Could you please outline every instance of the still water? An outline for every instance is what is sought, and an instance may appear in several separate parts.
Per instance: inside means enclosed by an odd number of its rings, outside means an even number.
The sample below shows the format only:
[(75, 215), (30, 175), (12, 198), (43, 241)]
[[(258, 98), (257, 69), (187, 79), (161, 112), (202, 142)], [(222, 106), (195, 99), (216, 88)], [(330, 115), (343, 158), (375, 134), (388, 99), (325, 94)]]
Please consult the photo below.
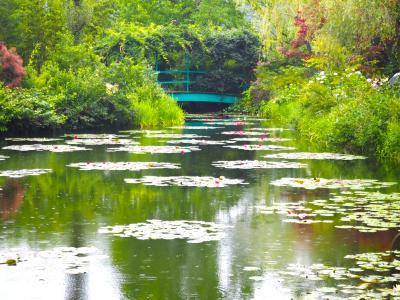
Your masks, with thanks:
[[(281, 299), (398, 299), (397, 286), (400, 282), (397, 252), (387, 252), (385, 261), (395, 265), (374, 264), (370, 262), (366, 268), (358, 262), (344, 257), (350, 254), (373, 253), (397, 250), (396, 239), (400, 225), (393, 219), (400, 215), (399, 199), (394, 196), (388, 209), (373, 216), (378, 222), (391, 214), (390, 222), (381, 230), (355, 228), (360, 220), (341, 220), (361, 207), (351, 204), (331, 206), (331, 199), (336, 196), (348, 197), (354, 190), (345, 187), (308, 189), (302, 187), (276, 186), (270, 183), (284, 177), (309, 179), (319, 183), (323, 179), (374, 179), (380, 182), (400, 182), (399, 166), (381, 164), (372, 159), (338, 160), (324, 159), (318, 160), (302, 159), (289, 162), (306, 164), (298, 168), (222, 168), (212, 164), (217, 161), (290, 161), (264, 157), (270, 154), (317, 150), (288, 130), (258, 129), (258, 127), (274, 127), (266, 121), (248, 118), (224, 119), (199, 117), (187, 120), (185, 128), (169, 128), (162, 132), (147, 132), (113, 133), (127, 135), (111, 138), (117, 144), (119, 139), (130, 140), (141, 146), (187, 146), (194, 141), (178, 143), (180, 139), (220, 141), (211, 145), (190, 145), (199, 149), (189, 152), (183, 148), (171, 153), (130, 153), (128, 148), (115, 151), (106, 150), (127, 145), (103, 145), (96, 139), (92, 145), (78, 145), (91, 150), (68, 152), (0, 150), (0, 155), (9, 156), (0, 162), (0, 171), (28, 169), (52, 169), (43, 174), (13, 178), (6, 175), (0, 178), (0, 264), (0, 299)], [(146, 223), (146, 220), (193, 220), (210, 222), (221, 225), (219, 238), (190, 242), (190, 238), (177, 238), (179, 233), (165, 240), (161, 231), (151, 238), (109, 234), (99, 229), (107, 226)], [(211, 176), (209, 187), (185, 186), (156, 186), (126, 182), (125, 178), (140, 179), (145, 176)], [(95, 162), (153, 162), (140, 170), (83, 170), (69, 165), (75, 163), (90, 166)], [(80, 139), (84, 135), (74, 133), (57, 141), (41, 141), (42, 145), (59, 145)], [(395, 195), (400, 189), (396, 183), (387, 187), (374, 187), (363, 190)], [(0, 147), (39, 144), (34, 141), (17, 141), (3, 140)], [(320, 207), (310, 206), (314, 210), (328, 210), (316, 217), (307, 204), (322, 199)], [(173, 163), (177, 168), (155, 169), (156, 162)], [(259, 150), (264, 144), (296, 148)], [(241, 179), (243, 184), (223, 185), (229, 179)], [(162, 136), (166, 133), (185, 134), (181, 136)], [(329, 220), (308, 224), (305, 220)], [(243, 149), (226, 147), (243, 145)], [(244, 137), (258, 140), (243, 141)], [(358, 198), (369, 197), (361, 193)]]

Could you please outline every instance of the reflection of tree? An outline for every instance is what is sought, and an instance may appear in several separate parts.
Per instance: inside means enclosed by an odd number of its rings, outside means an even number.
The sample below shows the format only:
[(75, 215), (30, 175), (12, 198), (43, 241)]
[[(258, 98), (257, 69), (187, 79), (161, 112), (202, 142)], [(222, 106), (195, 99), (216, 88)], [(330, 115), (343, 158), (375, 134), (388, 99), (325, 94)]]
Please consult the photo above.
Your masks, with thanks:
[(392, 250), (400, 250), (400, 233), (398, 233), (394, 238), (392, 242)]
[[(87, 289), (88, 275), (85, 273), (81, 273), (77, 274), (66, 274), (66, 279), (65, 300), (73, 300), (88, 299), (87, 294)], [(72, 214), (71, 224), (70, 241), (69, 245), (77, 248), (87, 246), (86, 244), (83, 223), (84, 221), (81, 215), (77, 212)]]
[(9, 180), (4, 186), (2, 191), (0, 195), (0, 217), (3, 219), (7, 219), (15, 215), (20, 207), (24, 199), (25, 189), (19, 181), (15, 180)]

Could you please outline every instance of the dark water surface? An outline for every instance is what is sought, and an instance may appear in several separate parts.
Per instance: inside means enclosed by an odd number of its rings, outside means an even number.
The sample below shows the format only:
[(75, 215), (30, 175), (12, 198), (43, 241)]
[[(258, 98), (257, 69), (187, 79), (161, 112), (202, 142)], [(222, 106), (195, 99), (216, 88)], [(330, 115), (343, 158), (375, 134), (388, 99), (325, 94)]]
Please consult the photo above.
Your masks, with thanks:
[[(399, 228), (373, 233), (362, 233), (357, 230), (334, 228), (341, 221), (335, 216), (335, 223), (296, 224), (283, 222), (287, 217), (279, 214), (263, 215), (256, 206), (269, 206), (275, 203), (321, 200), (331, 197), (332, 190), (326, 189), (309, 190), (297, 188), (271, 186), (270, 181), (285, 177), (293, 177), (357, 179), (376, 179), (381, 181), (400, 182), (399, 166), (384, 166), (372, 159), (348, 161), (322, 160), (301, 160), (308, 167), (301, 169), (225, 169), (212, 166), (214, 160), (266, 160), (263, 155), (279, 151), (248, 151), (228, 148), (218, 145), (199, 146), (202, 150), (183, 154), (133, 154), (125, 152), (106, 152), (107, 148), (119, 146), (86, 146), (93, 150), (64, 153), (1, 150), (0, 154), (11, 157), (0, 162), (0, 170), (34, 169), (39, 168), (52, 169), (51, 173), (20, 178), (0, 177), (0, 260), (20, 256), (16, 266), (0, 265), (0, 299), (260, 299), (326, 299), (312, 292), (321, 287), (338, 287), (338, 281), (316, 280), (284, 274), (290, 264), (310, 265), (320, 263), (331, 266), (348, 267), (354, 266), (343, 257), (350, 254), (391, 250), (393, 240), (398, 233)], [(149, 219), (170, 220), (202, 220), (232, 226), (224, 229), (226, 236), (220, 240), (200, 243), (189, 243), (184, 239), (164, 240), (141, 240), (134, 237), (122, 237), (98, 233), (100, 226), (121, 225), (143, 222)], [(166, 186), (159, 187), (125, 183), (124, 178), (139, 178), (146, 175), (165, 176), (194, 175), (244, 179), (249, 185), (235, 185), (218, 188)], [(75, 162), (103, 162), (136, 161), (170, 162), (182, 164), (180, 169), (171, 169), (132, 171), (85, 171), (65, 166)], [(56, 247), (95, 247), (97, 257), (85, 263), (85, 272), (76, 274), (66, 272), (62, 257), (51, 258)], [(226, 140), (244, 136), (222, 135), (221, 131), (250, 129), (261, 125), (257, 122), (252, 125), (232, 124), (219, 129), (194, 130), (186, 129), (169, 129), (174, 133), (187, 133), (209, 136), (209, 140)], [(296, 147), (300, 151), (310, 151), (308, 143), (294, 138), (292, 131), (270, 132), (271, 137), (290, 137), (292, 141), (270, 144)], [(167, 145), (167, 139), (147, 138), (138, 133), (130, 135), (143, 145)], [(385, 193), (400, 192), (399, 186), (379, 189)], [(203, 121), (188, 120), (186, 125), (203, 126)], [(1, 146), (33, 143), (2, 141)], [(336, 291), (329, 299), (346, 296)], [(393, 281), (386, 286), (391, 289), (397, 283)], [(238, 142), (234, 145), (246, 144), (250, 142)], [(85, 253), (77, 256), (85, 259)], [(256, 267), (248, 271), (245, 267)]]

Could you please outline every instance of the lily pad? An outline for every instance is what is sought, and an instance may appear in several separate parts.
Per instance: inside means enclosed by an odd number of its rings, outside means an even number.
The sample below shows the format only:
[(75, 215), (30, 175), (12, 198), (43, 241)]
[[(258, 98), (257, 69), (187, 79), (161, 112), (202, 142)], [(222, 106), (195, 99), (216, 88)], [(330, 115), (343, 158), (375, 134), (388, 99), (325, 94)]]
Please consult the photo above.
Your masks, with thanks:
[(255, 137), (255, 138), (246, 137), (244, 138), (233, 138), (232, 141), (236, 141), (251, 142), (283, 142), (290, 141), (293, 139), (286, 138), (268, 137), (263, 137), (259, 138)]
[(74, 163), (67, 165), (70, 167), (76, 167), (82, 170), (126, 170), (135, 171), (151, 169), (179, 169), (181, 165), (174, 163), (152, 162), (86, 162), (84, 163)]
[(209, 140), (191, 139), (182, 139), (180, 140), (175, 140), (167, 141), (167, 143), (172, 144), (183, 144), (200, 145), (223, 145), (227, 143), (224, 141)]
[(315, 160), (349, 160), (366, 159), (366, 157), (362, 156), (358, 156), (345, 154), (333, 153), (323, 153), (301, 152), (296, 152), (298, 153), (292, 152), (294, 153), (282, 153), (265, 155), (264, 157), (267, 158), (289, 159), (294, 159)]
[(49, 145), (37, 144), (33, 144), (31, 145), (15, 145), (3, 147), (2, 149), (6, 150), (23, 151), (23, 152), (28, 151), (41, 151), (60, 152), (69, 152), (80, 151), (84, 151), (93, 150), (91, 149), (82, 147), (67, 145)]
[(13, 266), (21, 271), (27, 270), (31, 271), (33, 268), (35, 272), (44, 273), (40, 275), (51, 274), (53, 269), (56, 268), (61, 270), (68, 274), (76, 274), (88, 272), (88, 267), (91, 262), (98, 263), (99, 258), (100, 259), (106, 258), (108, 256), (101, 255), (99, 250), (94, 247), (57, 247), (49, 250), (38, 251), (22, 248), (13, 248), (12, 250), (6, 251), (0, 253), (0, 263), (0, 269), (2, 264)]
[(118, 139), (126, 137), (128, 137), (128, 135), (118, 134), (110, 134), (104, 133), (102, 134), (65, 134), (64, 136), (65, 138), (82, 139)]
[(292, 150), (296, 149), (293, 147), (289, 147), (274, 145), (229, 145), (227, 146), (223, 146), (225, 147), (235, 149), (245, 150), (252, 151), (274, 151), (288, 150)]
[(140, 143), (139, 142), (131, 140), (132, 139), (109, 139), (105, 138), (97, 139), (89, 139), (91, 138), (79, 139), (80, 138), (66, 141), (67, 144), (72, 145), (84, 145), (88, 146), (107, 145), (137, 145)]
[(247, 131), (225, 131), (220, 134), (229, 135), (233, 135), (250, 136), (265, 136), (269, 134), (270, 133), (265, 132)]
[(203, 123), (209, 125), (216, 125), (233, 126), (240, 126), (251, 125), (255, 124), (254, 122), (250, 121), (214, 121), (204, 120), (202, 121), (207, 121)]
[(109, 226), (101, 227), (98, 232), (104, 234), (110, 234), (121, 237), (134, 237), (141, 240), (154, 239), (163, 239), (167, 240), (178, 239), (185, 239), (189, 243), (198, 243), (210, 241), (216, 241), (225, 237), (225, 230), (230, 227), (226, 225), (213, 223), (213, 222), (180, 220), (173, 221), (151, 220), (147, 220), (147, 222), (124, 225)]
[(222, 128), (224, 127), (208, 126), (176, 126), (172, 127), (169, 128), (173, 129), (179, 129), (196, 130), (201, 130), (218, 129)]
[(170, 176), (166, 177), (154, 176), (147, 176), (137, 179), (125, 179), (125, 182), (133, 184), (137, 184), (141, 183), (145, 185), (162, 186), (181, 186), (204, 187), (215, 188), (224, 187), (230, 185), (247, 184), (241, 179), (231, 179), (221, 176), (217, 178), (206, 176), (202, 177), (198, 176)]
[(270, 161), (248, 160), (238, 160), (236, 161), (216, 161), (212, 163), (213, 166), (221, 168), (234, 169), (283, 169), (302, 168), (306, 168), (308, 165), (296, 162), (288, 162), (284, 161), (278, 162)]
[(48, 173), (52, 171), (51, 169), (23, 169), (19, 170), (12, 170), (0, 171), (0, 176), (5, 177), (15, 178), (19, 178), (29, 176), (36, 176)]
[(207, 138), (210, 136), (203, 136), (195, 134), (170, 134), (166, 133), (164, 134), (148, 134), (144, 137), (151, 138), (157, 138), (176, 139), (184, 139), (201, 138)]
[(278, 132), (287, 131), (291, 129), (283, 128), (274, 128), (268, 127), (264, 128), (260, 127), (262, 128), (249, 128), (249, 130), (256, 131), (274, 132)]
[(19, 138), (13, 137), (15, 138), (6, 138), (5, 140), (9, 141), (18, 142), (36, 142), (40, 143), (45, 142), (60, 141), (63, 139), (57, 138)]
[(313, 178), (283, 178), (270, 182), (271, 185), (280, 186), (286, 186), (299, 188), (310, 189), (325, 188), (330, 189), (351, 188), (349, 189), (359, 190), (367, 188), (378, 188), (387, 187), (396, 184), (395, 182), (379, 182), (378, 180), (356, 179), (335, 179)]
[(113, 148), (109, 148), (108, 147), (107, 152), (114, 152), (125, 151), (130, 153), (143, 154), (149, 153), (153, 154), (164, 153), (180, 153), (182, 154), (194, 151), (200, 151), (200, 148), (199, 148), (195, 146), (126, 146), (124, 147)]

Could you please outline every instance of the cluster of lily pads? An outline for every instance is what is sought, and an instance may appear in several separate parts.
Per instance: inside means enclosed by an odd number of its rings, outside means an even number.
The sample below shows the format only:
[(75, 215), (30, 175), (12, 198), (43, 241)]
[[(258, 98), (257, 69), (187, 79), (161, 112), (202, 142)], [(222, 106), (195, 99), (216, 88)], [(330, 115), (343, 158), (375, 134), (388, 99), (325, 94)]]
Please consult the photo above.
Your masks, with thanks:
[(157, 153), (180, 153), (182, 154), (194, 151), (200, 151), (200, 148), (199, 148), (195, 146), (123, 146), (125, 147), (109, 148), (108, 147), (107, 152), (117, 152), (121, 151), (126, 152), (138, 154), (144, 154), (148, 153), (152, 154)]
[(273, 161), (246, 160), (239, 160), (235, 161), (216, 161), (212, 163), (212, 165), (219, 168), (236, 169), (279, 169), (306, 168), (307, 166), (306, 164), (295, 162), (289, 162), (283, 161), (279, 162)]
[(226, 135), (238, 135), (245, 136), (243, 135), (250, 136), (265, 136), (269, 134), (267, 132), (251, 131), (224, 131), (220, 133)]
[(257, 138), (258, 137), (253, 138), (249, 137), (244, 137), (246, 138), (234, 138), (230, 140), (234, 141), (251, 142), (284, 142), (292, 140), (288, 138), (269, 137), (265, 137)]
[(396, 184), (396, 182), (381, 182), (377, 180), (373, 179), (335, 179), (313, 178), (282, 178), (277, 180), (271, 181), (270, 184), (276, 186), (285, 186), (297, 188), (302, 188), (311, 190), (320, 188), (333, 189), (347, 188), (357, 190), (368, 188), (379, 188), (388, 187)]
[(51, 169), (22, 169), (18, 170), (10, 170), (0, 171), (0, 177), (20, 178), (22, 177), (31, 176), (37, 176), (39, 175), (48, 173), (52, 171)]
[(156, 138), (175, 139), (184, 139), (201, 138), (207, 138), (210, 136), (203, 136), (195, 134), (181, 134), (165, 133), (162, 133), (158, 134), (147, 134), (146, 137), (149, 138)]
[(224, 127), (208, 126), (176, 126), (172, 127), (169, 128), (173, 129), (179, 129), (196, 130), (201, 130), (218, 129), (222, 128)]
[(85, 171), (92, 170), (126, 170), (135, 171), (153, 169), (179, 169), (180, 165), (175, 163), (161, 162), (88, 162), (84, 163), (72, 163), (67, 166), (72, 167), (76, 167), (82, 170), (87, 170)]
[(172, 144), (183, 144), (200, 145), (223, 145), (227, 143), (226, 141), (209, 140), (195, 139), (181, 139), (177, 140), (173, 140), (167, 141), (167, 143)]
[(161, 239), (167, 240), (180, 239), (185, 239), (189, 243), (200, 243), (210, 241), (216, 241), (225, 237), (225, 231), (229, 226), (212, 222), (180, 220), (173, 221), (153, 220), (147, 220), (147, 222), (139, 223), (135, 223), (127, 225), (118, 225), (101, 227), (97, 232), (104, 234), (111, 234), (120, 237), (134, 237), (141, 240), (145, 240), (152, 239), (156, 240)]
[(355, 263), (353, 267), (334, 267), (321, 264), (315, 264), (308, 266), (297, 264), (292, 264), (288, 265), (287, 271), (278, 272), (285, 277), (293, 277), (305, 279), (312, 281), (321, 281), (325, 280), (331, 283), (332, 287), (328, 286), (317, 288), (309, 294), (316, 296), (320, 299), (400, 299), (400, 251), (390, 251), (374, 253), (365, 253), (347, 256), (344, 258), (353, 260)]
[(346, 154), (332, 153), (323, 153), (303, 152), (295, 152), (291, 153), (281, 153), (265, 155), (264, 157), (266, 158), (289, 159), (312, 160), (351, 160), (366, 159), (366, 157), (364, 156), (359, 156)]
[(82, 139), (104, 139), (113, 140), (127, 137), (130, 135), (122, 134), (109, 134), (103, 133), (105, 134), (65, 134), (64, 136), (65, 138)]
[(85, 151), (92, 150), (88, 148), (69, 145), (52, 145), (36, 144), (32, 144), (30, 145), (14, 145), (3, 147), (2, 149), (6, 150), (23, 151), (21, 152), (30, 151), (41, 151), (60, 152), (68, 152), (81, 151)]
[(77, 138), (79, 139), (75, 139), (66, 141), (67, 144), (72, 145), (84, 145), (88, 146), (107, 145), (137, 145), (140, 143), (139, 142), (131, 140), (132, 139), (114, 139), (98, 138), (94, 139), (86, 138), (80, 139), (82, 138)]
[(342, 229), (352, 229), (368, 233), (400, 228), (400, 193), (394, 193), (386, 194), (378, 192), (368, 192), (360, 190), (352, 192), (344, 191), (333, 196), (327, 200), (316, 200), (308, 202), (302, 201), (298, 202), (276, 203), (271, 206), (257, 206), (261, 214), (278, 214), (287, 217), (283, 222), (304, 224), (321, 223), (336, 223), (335, 227)]
[(274, 132), (280, 132), (290, 130), (286, 128), (273, 128), (269, 127), (271, 128), (251, 128), (249, 129), (253, 131), (257, 131)]
[(294, 147), (290, 147), (274, 145), (256, 145), (250, 144), (252, 145), (247, 144), (245, 145), (233, 145), (223, 146), (225, 147), (235, 149), (245, 150), (252, 151), (258, 151), (256, 150), (263, 151), (275, 151), (288, 150), (292, 150), (296, 149)]
[(202, 187), (206, 187), (213, 188), (224, 187), (230, 185), (247, 184), (241, 179), (231, 179), (221, 176), (217, 178), (208, 176), (169, 176), (165, 177), (157, 176), (147, 176), (137, 179), (125, 179), (125, 182), (132, 184), (137, 184), (141, 183), (145, 185), (162, 186), (179, 186)]
[(0, 252), (0, 271), (4, 268), (11, 266), (19, 270), (19, 268), (24, 269), (24, 267), (33, 267), (37, 270), (42, 270), (44, 274), (50, 268), (54, 268), (58, 267), (63, 270), (67, 274), (78, 274), (87, 272), (88, 265), (92, 262), (96, 263), (96, 262), (101, 259), (107, 258), (107, 256), (101, 254), (97, 248), (93, 247), (57, 247), (50, 250), (38, 251), (23, 249), (15, 249), (5, 252)]
[(39, 143), (46, 142), (59, 141), (63, 139), (57, 138), (6, 138), (5, 140), (9, 141), (18, 142), (37, 142)]
[(233, 126), (237, 126), (252, 125), (255, 123), (251, 121), (236, 120), (238, 121), (216, 121), (202, 120), (205, 121), (204, 124), (211, 125), (216, 125)]

